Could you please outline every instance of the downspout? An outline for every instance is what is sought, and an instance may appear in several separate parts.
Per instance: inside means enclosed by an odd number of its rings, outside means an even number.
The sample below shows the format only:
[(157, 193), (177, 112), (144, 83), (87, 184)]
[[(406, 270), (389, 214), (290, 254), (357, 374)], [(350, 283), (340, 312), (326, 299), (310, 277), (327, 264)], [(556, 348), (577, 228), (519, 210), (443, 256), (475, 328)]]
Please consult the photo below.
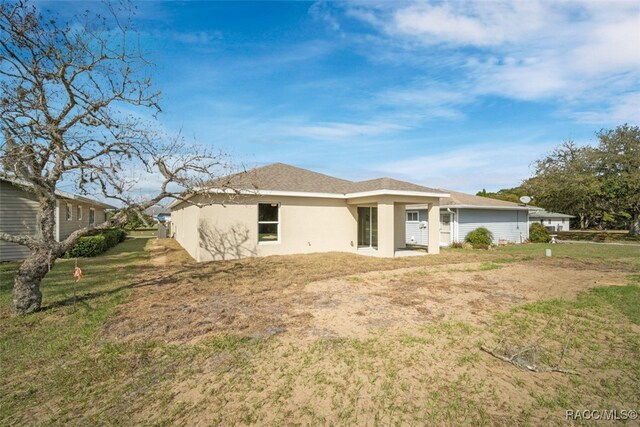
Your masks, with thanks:
[(55, 238), (57, 242), (60, 242), (60, 208), (59, 199), (56, 199), (55, 223)]

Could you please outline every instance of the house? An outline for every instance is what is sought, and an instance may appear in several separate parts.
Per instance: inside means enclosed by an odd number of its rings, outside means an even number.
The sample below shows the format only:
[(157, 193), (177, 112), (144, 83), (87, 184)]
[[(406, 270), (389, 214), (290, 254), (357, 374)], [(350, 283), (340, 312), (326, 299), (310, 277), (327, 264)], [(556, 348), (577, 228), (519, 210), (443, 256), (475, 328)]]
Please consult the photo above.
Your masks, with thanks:
[[(440, 198), (449, 196), (445, 192), (389, 178), (382, 178), (359, 182), (354, 182), (279, 163), (275, 163), (211, 182), (206, 195), (196, 195), (185, 201), (175, 201), (171, 206), (174, 237), (195, 260), (202, 261), (258, 256), (337, 251), (367, 254), (376, 256), (393, 257), (397, 255), (397, 250), (405, 247), (405, 209), (407, 204), (420, 204), (426, 207), (426, 215), (432, 219), (433, 236), (437, 236)], [(428, 242), (428, 252), (434, 254), (439, 252), (438, 240)]]
[(553, 212), (549, 212), (543, 209), (538, 209), (531, 212), (529, 216), (531, 222), (538, 222), (544, 225), (550, 232), (566, 231), (570, 231), (570, 220), (576, 217), (571, 215)]
[[(449, 193), (449, 197), (441, 199), (439, 219), (439, 241), (441, 246), (447, 246), (454, 242), (463, 242), (469, 232), (479, 227), (485, 227), (493, 233), (494, 243), (507, 242), (521, 243), (528, 239), (529, 231), (529, 207), (510, 202), (453, 191), (441, 190)], [(427, 207), (423, 205), (408, 205), (406, 213), (406, 244), (426, 245), (429, 239), (429, 221), (427, 213)]]
[(145, 213), (153, 218), (157, 222), (171, 222), (171, 209), (167, 207), (157, 206), (153, 206), (146, 209)]
[[(26, 190), (24, 185), (20, 185), (17, 181), (0, 177), (0, 232), (5, 232), (11, 234), (22, 234), (37, 235), (39, 231), (39, 204), (34, 194)], [(56, 225), (56, 239), (60, 241), (65, 239), (74, 231), (92, 224), (104, 222), (106, 218), (106, 210), (115, 208), (107, 204), (62, 191), (57, 190), (56, 213), (55, 217)], [(24, 246), (0, 240), (0, 261), (20, 260), (26, 258), (29, 254), (29, 250)]]

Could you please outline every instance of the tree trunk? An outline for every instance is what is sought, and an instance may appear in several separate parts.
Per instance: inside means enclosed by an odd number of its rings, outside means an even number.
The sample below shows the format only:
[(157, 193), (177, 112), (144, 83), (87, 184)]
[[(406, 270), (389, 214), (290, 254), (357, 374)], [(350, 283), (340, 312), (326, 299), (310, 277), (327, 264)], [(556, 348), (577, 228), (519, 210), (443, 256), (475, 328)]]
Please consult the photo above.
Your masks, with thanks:
[(14, 283), (14, 298), (13, 302), (14, 306), (14, 310), (16, 314), (26, 314), (36, 311), (41, 307), (42, 295), (39, 288), (42, 280), (49, 271), (49, 266), (53, 264), (57, 256), (55, 253), (44, 250), (38, 250), (33, 252), (22, 264), (19, 268), (15, 276)]
[(632, 236), (638, 236), (640, 233), (640, 211), (635, 211), (633, 214), (633, 218), (632, 218), (629, 231), (629, 235)]

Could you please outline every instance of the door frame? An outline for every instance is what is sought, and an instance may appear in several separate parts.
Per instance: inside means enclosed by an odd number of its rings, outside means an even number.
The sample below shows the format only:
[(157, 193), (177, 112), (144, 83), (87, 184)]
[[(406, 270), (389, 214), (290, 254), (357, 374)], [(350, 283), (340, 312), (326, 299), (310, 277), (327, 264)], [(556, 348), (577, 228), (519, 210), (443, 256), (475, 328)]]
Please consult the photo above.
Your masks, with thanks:
[[(367, 248), (378, 249), (378, 217), (377, 206), (357, 206), (357, 249), (363, 248), (363, 249)], [(360, 209), (369, 209), (369, 228), (368, 245), (361, 245), (360, 240), (361, 220)], [(376, 219), (375, 224), (375, 233), (374, 232), (373, 218), (373, 214), (374, 210)], [(374, 244), (374, 234), (375, 234), (375, 245)]]
[[(439, 226), (439, 246), (450, 246), (452, 242), (454, 225), (452, 220), (453, 214), (450, 212), (444, 211), (440, 211)], [(448, 242), (443, 242), (442, 235), (442, 217), (446, 215), (449, 217), (449, 232), (448, 230), (449, 237)]]

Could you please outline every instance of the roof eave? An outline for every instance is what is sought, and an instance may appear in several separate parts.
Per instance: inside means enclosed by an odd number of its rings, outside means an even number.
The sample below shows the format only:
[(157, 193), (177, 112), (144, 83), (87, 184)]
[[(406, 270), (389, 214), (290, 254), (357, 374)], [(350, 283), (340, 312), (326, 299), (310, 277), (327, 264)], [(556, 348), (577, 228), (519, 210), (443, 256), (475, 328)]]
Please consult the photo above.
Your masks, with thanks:
[[(207, 190), (207, 193), (215, 194), (238, 195), (270, 196), (291, 197), (325, 198), (338, 199), (346, 199), (381, 196), (405, 196), (418, 197), (441, 198), (449, 197), (448, 193), (395, 190), (388, 190), (384, 189), (353, 193), (334, 193), (312, 192), (285, 191), (279, 190), (236, 190), (221, 188), (212, 188)], [(182, 199), (173, 201), (169, 206), (170, 209), (194, 196), (190, 195)]]
[[(528, 208), (524, 206), (491, 206), (483, 205), (485, 206), (475, 205), (453, 204), (441, 204), (439, 208), (443, 209), (447, 208), (452, 209), (475, 209), (508, 210), (528, 210)], [(409, 209), (427, 209), (427, 206), (415, 205)]]

